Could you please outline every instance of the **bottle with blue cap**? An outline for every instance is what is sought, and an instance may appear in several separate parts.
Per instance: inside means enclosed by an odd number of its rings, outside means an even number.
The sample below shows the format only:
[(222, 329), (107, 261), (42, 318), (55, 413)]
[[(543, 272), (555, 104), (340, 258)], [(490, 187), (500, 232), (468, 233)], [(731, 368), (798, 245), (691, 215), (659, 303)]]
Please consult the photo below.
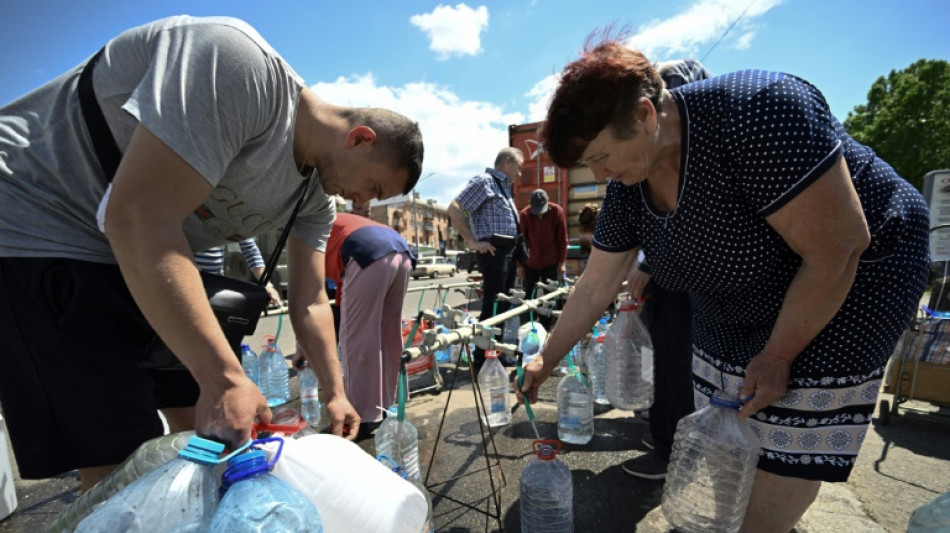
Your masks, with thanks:
[[(208, 528), (194, 531), (209, 531), (213, 533), (231, 533), (285, 531), (317, 533), (323, 533), (322, 520), (316, 507), (301, 493), (286, 482), (272, 475), (269, 470), (279, 460), (280, 452), (274, 457), (273, 463), (269, 463), (263, 450), (254, 449), (229, 459), (227, 469), (222, 477), (222, 498)], [(279, 438), (258, 440), (254, 444), (272, 441), (284, 442)]]
[(740, 404), (736, 396), (717, 390), (707, 406), (680, 420), (675, 433), (662, 500), (662, 509), (672, 527), (684, 532), (737, 532), (742, 524), (755, 476), (760, 448), (760, 443), (748, 420), (740, 421), (737, 416)]
[(260, 356), (260, 389), (267, 402), (268, 407), (274, 407), (289, 402), (291, 395), (289, 381), (289, 368), (286, 363), (284, 355), (275, 341), (274, 336), (265, 335), (266, 343), (263, 347)]
[(406, 365), (402, 365), (400, 371), (397, 384), (397, 404), (390, 407), (386, 410), (386, 417), (374, 433), (374, 445), (377, 458), (385, 455), (405, 470), (410, 478), (420, 479), (418, 443), (418, 431), (412, 423), (405, 417), (405, 404), (407, 399), (406, 376)]
[(247, 377), (256, 385), (260, 388), (260, 359), (256, 353), (251, 348), (248, 344), (241, 344), (241, 360), (242, 366)]
[(219, 501), (218, 480), (214, 470), (224, 449), (223, 444), (196, 436), (192, 436), (176, 458), (129, 484), (80, 522), (74, 532), (85, 533), (110, 531), (166, 533), (207, 530)]

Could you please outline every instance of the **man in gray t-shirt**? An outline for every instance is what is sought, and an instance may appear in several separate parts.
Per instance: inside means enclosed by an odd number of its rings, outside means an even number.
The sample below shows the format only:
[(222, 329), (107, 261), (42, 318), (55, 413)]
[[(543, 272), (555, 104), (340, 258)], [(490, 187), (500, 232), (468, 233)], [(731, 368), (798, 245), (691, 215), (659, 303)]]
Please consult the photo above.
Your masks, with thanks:
[[(388, 110), (338, 107), (321, 100), (251, 26), (236, 19), (179, 16), (132, 28), (107, 43), (94, 66), (84, 63), (0, 109), (0, 283), (0, 317), (11, 334), (0, 337), (0, 399), (23, 478), (42, 478), (78, 467), (86, 489), (145, 440), (162, 432), (155, 408), (164, 408), (174, 430), (194, 426), (199, 433), (234, 447), (247, 441), (253, 419), (271, 419), (263, 397), (246, 377), (212, 313), (192, 258), (193, 252), (258, 235), (285, 226), (309, 175), (315, 180), (295, 222), (288, 244), (290, 318), (295, 332), (323, 386), (333, 432), (355, 437), (360, 419), (345, 397), (336, 354), (332, 317), (324, 289), (324, 251), (335, 213), (330, 195), (341, 195), (357, 204), (410, 191), (420, 175), (423, 149), (418, 125)], [(114, 176), (107, 176), (98, 159), (77, 97), (77, 83), (84, 68), (91, 68), (95, 100), (122, 156)], [(147, 372), (139, 364), (152, 327), (187, 367), (189, 373)], [(50, 428), (37, 428), (36, 413), (41, 413)]]

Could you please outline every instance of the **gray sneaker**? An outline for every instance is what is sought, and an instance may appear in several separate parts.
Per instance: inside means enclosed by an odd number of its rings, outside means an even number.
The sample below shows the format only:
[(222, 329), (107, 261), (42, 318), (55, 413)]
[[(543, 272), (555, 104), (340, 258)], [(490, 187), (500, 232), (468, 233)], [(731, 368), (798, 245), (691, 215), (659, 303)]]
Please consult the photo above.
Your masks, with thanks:
[(624, 472), (632, 476), (652, 480), (664, 480), (667, 472), (668, 461), (663, 461), (655, 452), (650, 452), (625, 461), (620, 465)]

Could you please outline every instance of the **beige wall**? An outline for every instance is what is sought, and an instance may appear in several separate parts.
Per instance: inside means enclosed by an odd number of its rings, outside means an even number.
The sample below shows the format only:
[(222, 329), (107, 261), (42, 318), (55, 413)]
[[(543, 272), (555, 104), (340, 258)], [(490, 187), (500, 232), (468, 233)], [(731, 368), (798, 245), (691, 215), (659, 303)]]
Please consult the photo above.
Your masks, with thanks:
[(403, 236), (408, 243), (426, 247), (439, 248), (439, 239), (446, 240), (446, 249), (455, 249), (454, 242), (458, 235), (456, 230), (452, 227), (445, 207), (430, 202), (424, 199), (418, 199), (414, 202), (410, 201), (400, 204), (394, 204), (375, 206), (371, 209), (370, 218), (380, 223), (385, 224), (393, 228)]

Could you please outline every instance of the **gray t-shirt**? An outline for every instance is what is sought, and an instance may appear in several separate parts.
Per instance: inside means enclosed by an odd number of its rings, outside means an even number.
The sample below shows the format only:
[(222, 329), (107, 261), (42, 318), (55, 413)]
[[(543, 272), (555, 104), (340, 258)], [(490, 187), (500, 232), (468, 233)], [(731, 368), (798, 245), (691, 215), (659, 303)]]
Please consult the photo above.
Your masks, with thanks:
[[(193, 251), (203, 250), (230, 240), (238, 241), (281, 227), (288, 219), (305, 183), (293, 159), (293, 131), (297, 102), (304, 82), (253, 28), (240, 20), (222, 17), (200, 18), (179, 15), (125, 31), (109, 43), (93, 74), (95, 93), (120, 151), (124, 151), (137, 124), (143, 124), (215, 187), (211, 195), (182, 225)], [(97, 227), (96, 214), (107, 184), (92, 147), (75, 89), (83, 64), (0, 109), (0, 243), (0, 257), (66, 257), (97, 262), (115, 262), (108, 242)], [(311, 187), (311, 197), (302, 208), (292, 231), (296, 238), (323, 252), (334, 219), (334, 204), (317, 180)]]

